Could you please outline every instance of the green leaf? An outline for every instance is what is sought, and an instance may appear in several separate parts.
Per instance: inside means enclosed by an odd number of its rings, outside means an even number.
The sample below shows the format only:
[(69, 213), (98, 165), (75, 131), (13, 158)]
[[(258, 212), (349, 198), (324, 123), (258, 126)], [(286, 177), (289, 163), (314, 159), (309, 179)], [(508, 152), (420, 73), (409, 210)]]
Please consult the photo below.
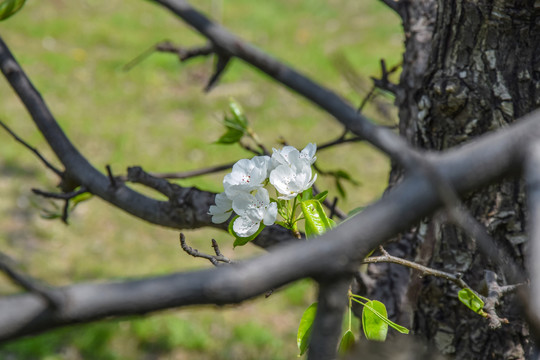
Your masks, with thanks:
[(328, 190), (327, 192), (326, 190), (318, 194), (314, 197), (315, 199), (322, 203), (326, 198), (328, 194)]
[(71, 201), (73, 205), (74, 206), (80, 203), (88, 200), (92, 198), (93, 196), (94, 195), (88, 192), (84, 192), (86, 193), (82, 193), (72, 198)]
[(305, 201), (310, 200), (314, 198), (313, 196), (313, 192), (312, 188), (311, 188), (304, 190), (301, 195), (301, 201)]
[(307, 351), (313, 323), (316, 315), (317, 307), (317, 301), (308, 307), (304, 312), (301, 318), (297, 334), (297, 345), (300, 352), (299, 356), (302, 355)]
[(215, 143), (222, 144), (233, 144), (238, 142), (243, 137), (244, 133), (245, 132), (236, 129), (230, 128), (228, 126), (226, 133), (221, 136)]
[(341, 183), (338, 176), (337, 178), (336, 176), (335, 181), (335, 185), (339, 193), (342, 198), (346, 198), (346, 193), (344, 188)]
[(20, 10), (25, 3), (26, 0), (5, 0), (0, 2), (0, 21), (4, 20), (10, 17)]
[(334, 173), (337, 178), (341, 178), (346, 180), (350, 182), (355, 185), (359, 185), (359, 182), (355, 180), (351, 177), (349, 173), (343, 170), (338, 170)]
[(367, 301), (366, 303), (363, 303), (354, 298), (359, 297), (365, 299), (365, 300), (369, 300), (357, 295), (353, 295), (353, 300), (359, 303), (370, 310), (383, 321), (391, 327), (403, 334), (408, 334), (409, 330), (406, 328), (393, 322), (386, 317), (388, 316), (384, 316), (381, 314), (374, 308), (370, 305), (371, 301)]
[(484, 304), (483, 300), (476, 295), (472, 290), (468, 288), (463, 288), (458, 293), (459, 300), (469, 308), (475, 312), (483, 315), (483, 310)]
[(302, 212), (305, 218), (305, 231), (307, 236), (314, 236), (321, 235), (332, 227), (330, 220), (325, 213), (321, 203), (315, 199), (311, 199), (313, 200), (308, 200), (301, 203)]
[(248, 124), (247, 118), (244, 114), (242, 107), (234, 100), (230, 98), (229, 103), (229, 107), (234, 117), (235, 123), (241, 126), (241, 128), (246, 129)]
[(381, 341), (385, 341), (387, 336), (388, 328), (388, 323), (382, 319), (387, 319), (387, 313), (385, 305), (377, 300), (373, 300), (366, 303), (364, 306), (362, 314), (362, 322), (363, 328), (366, 338), (370, 340)]
[(347, 330), (343, 336), (341, 340), (338, 348), (338, 352), (340, 355), (344, 355), (353, 347), (355, 343), (355, 339), (354, 335), (351, 330)]
[(351, 217), (363, 211), (366, 207), (367, 206), (361, 206), (356, 208), (355, 208), (349, 211), (347, 215), (349, 217)]

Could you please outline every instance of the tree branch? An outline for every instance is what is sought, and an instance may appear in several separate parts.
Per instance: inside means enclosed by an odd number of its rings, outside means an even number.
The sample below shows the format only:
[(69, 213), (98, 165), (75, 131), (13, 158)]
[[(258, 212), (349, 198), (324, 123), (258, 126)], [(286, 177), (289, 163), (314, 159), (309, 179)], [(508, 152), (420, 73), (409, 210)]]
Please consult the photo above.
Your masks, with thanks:
[[(325, 278), (354, 272), (357, 266), (370, 251), (442, 206), (439, 195), (430, 180), (417, 172), (410, 174), (377, 202), (365, 208), (361, 213), (320, 237), (312, 239), (308, 242), (299, 241), (277, 247), (269, 253), (245, 262), (220, 268), (183, 274), (175, 274), (148, 279), (109, 283), (73, 285), (59, 289), (66, 295), (68, 306), (56, 312), (48, 309), (46, 302), (36, 294), (24, 294), (0, 298), (0, 340), (11, 339), (65, 325), (101, 319), (107, 317), (141, 314), (168, 308), (199, 304), (217, 304), (236, 303), (265, 293), (268, 289), (275, 288), (304, 277)], [(428, 159), (438, 172), (458, 193), (463, 194), (501, 178), (506, 175), (519, 173), (522, 169), (522, 164), (528, 144), (540, 137), (540, 111), (536, 111), (514, 125), (498, 132), (479, 138), (473, 143), (439, 154), (429, 154)]]
[(281, 83), (329, 113), (356, 135), (363, 138), (408, 169), (413, 165), (410, 160), (411, 150), (404, 139), (384, 127), (376, 126), (361, 114), (356, 113), (356, 109), (332, 91), (316, 83), (310, 79), (238, 38), (221, 26), (210, 20), (184, 0), (152, 0), (156, 3), (162, 5), (181, 18), (213, 43), (214, 47), (227, 54), (238, 58), (266, 73), (275, 80)]
[(347, 293), (351, 279), (348, 276), (324, 280), (319, 282), (319, 291), (317, 309), (316, 315), (311, 335), (308, 353), (308, 360), (320, 360), (334, 359), (336, 356), (336, 352), (340, 337), (343, 317), (347, 304)]
[(43, 285), (37, 280), (16, 270), (14, 266), (11, 263), (11, 259), (6, 255), (0, 252), (0, 271), (5, 273), (7, 277), (13, 281), (13, 283), (34, 294), (43, 299), (47, 305), (55, 311), (63, 305), (64, 299), (61, 292)]
[(219, 262), (232, 263), (230, 259), (221, 254), (219, 247), (216, 241), (212, 238), (212, 246), (216, 254), (215, 256), (202, 253), (198, 250), (191, 247), (186, 243), (185, 236), (180, 232), (180, 240), (181, 248), (188, 254), (194, 257), (203, 258), (208, 260), (215, 266), (219, 266)]

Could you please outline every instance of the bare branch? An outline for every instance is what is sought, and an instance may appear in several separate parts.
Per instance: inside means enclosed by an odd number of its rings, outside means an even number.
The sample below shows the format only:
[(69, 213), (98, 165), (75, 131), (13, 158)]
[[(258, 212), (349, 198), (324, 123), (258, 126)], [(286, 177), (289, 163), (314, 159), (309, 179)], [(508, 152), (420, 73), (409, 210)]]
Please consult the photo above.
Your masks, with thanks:
[(215, 266), (219, 266), (219, 262), (232, 263), (230, 259), (222, 255), (219, 249), (217, 242), (212, 238), (212, 245), (216, 253), (216, 256), (209, 255), (201, 252), (198, 250), (191, 247), (186, 243), (185, 236), (180, 232), (180, 240), (181, 248), (188, 254), (194, 257), (204, 258), (208, 260)]
[(34, 188), (31, 189), (34, 194), (49, 198), (64, 200), (68, 200), (73, 198), (77, 196), (88, 192), (85, 187), (81, 187), (80, 189), (72, 192), (66, 193), (57, 193), (47, 192)]
[(15, 284), (30, 292), (35, 294), (42, 298), (51, 308), (56, 309), (63, 305), (64, 300), (60, 292), (43, 285), (37, 280), (16, 270), (14, 265), (9, 257), (3, 253), (0, 252), (0, 270), (6, 274), (11, 281)]
[(158, 44), (154, 46), (157, 52), (165, 52), (177, 54), (180, 60), (183, 62), (192, 58), (203, 56), (207, 56), (215, 53), (214, 46), (210, 43), (201, 46), (189, 48), (185, 48), (173, 45), (170, 41), (166, 41)]
[(236, 163), (229, 163), (227, 164), (214, 166), (202, 169), (180, 172), (175, 172), (161, 173), (149, 172), (150, 175), (157, 178), (168, 179), (184, 179), (204, 175), (215, 173), (230, 169)]
[[(399, 92), (399, 86), (393, 83), (389, 80), (389, 76), (400, 68), (402, 64), (399, 64), (393, 67), (388, 71), (387, 69), (385, 60), (381, 58), (380, 62), (381, 68), (381, 78), (377, 79), (373, 77), (371, 78), (373, 81), (375, 86), (381, 89), (389, 92), (395, 95)], [(362, 107), (366, 104), (362, 104), (360, 108), (364, 108)], [(363, 101), (366, 102), (366, 100)]]
[(309, 100), (315, 105), (323, 109), (333, 116), (352, 132), (368, 141), (393, 159), (407, 168), (412, 166), (410, 157), (412, 151), (407, 145), (405, 140), (386, 128), (376, 126), (361, 114), (357, 114), (356, 110), (343, 99), (333, 92), (316, 83), (302, 74), (278, 61), (240, 39), (209, 19), (190, 5), (186, 0), (154, 0), (154, 2), (164, 6), (177, 15), (207, 38), (220, 51), (229, 56), (238, 58), (256, 67), (266, 73), (274, 79)]
[(61, 178), (63, 177), (63, 172), (50, 163), (38, 150), (30, 145), (9, 128), (1, 119), (0, 122), (0, 126), (2, 126), (6, 132), (8, 132), (16, 141), (20, 143), (36, 155), (43, 164)]
[[(373, 263), (392, 263), (404, 266), (419, 271), (423, 275), (434, 276), (442, 278), (449, 281), (453, 283), (461, 289), (464, 288), (471, 288), (467, 284), (461, 277), (458, 273), (457, 275), (427, 267), (423, 265), (404, 259), (390, 255), (385, 250), (381, 248), (383, 255), (381, 256), (372, 256), (367, 258), (362, 261), (366, 264)], [(480, 296), (479, 294), (476, 295)]]

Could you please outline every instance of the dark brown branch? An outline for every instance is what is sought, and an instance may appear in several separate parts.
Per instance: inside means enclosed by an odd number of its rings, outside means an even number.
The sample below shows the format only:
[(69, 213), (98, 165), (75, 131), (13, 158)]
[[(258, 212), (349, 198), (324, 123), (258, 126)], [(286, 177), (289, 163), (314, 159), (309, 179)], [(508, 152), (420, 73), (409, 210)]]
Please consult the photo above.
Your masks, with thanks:
[(212, 238), (212, 245), (217, 255), (214, 256), (203, 253), (198, 250), (191, 247), (186, 243), (185, 236), (180, 232), (180, 240), (181, 248), (188, 254), (194, 257), (197, 257), (209, 260), (214, 266), (219, 266), (219, 262), (227, 263), (231, 263), (230, 259), (222, 255), (219, 249), (217, 242)]
[(4, 130), (10, 134), (16, 141), (20, 143), (36, 155), (43, 164), (61, 178), (63, 177), (63, 172), (58, 169), (43, 156), (41, 154), (38, 150), (30, 145), (9, 128), (1, 119), (0, 122), (0, 126), (4, 128)]

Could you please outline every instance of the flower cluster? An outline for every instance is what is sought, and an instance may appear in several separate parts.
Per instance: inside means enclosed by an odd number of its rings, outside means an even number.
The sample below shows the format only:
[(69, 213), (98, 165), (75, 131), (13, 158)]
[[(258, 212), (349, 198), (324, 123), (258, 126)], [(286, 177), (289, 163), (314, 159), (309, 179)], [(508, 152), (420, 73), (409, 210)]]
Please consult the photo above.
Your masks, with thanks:
[(251, 159), (241, 159), (232, 167), (232, 172), (226, 175), (223, 181), (224, 192), (216, 195), (215, 204), (210, 207), (209, 212), (214, 223), (222, 223), (228, 220), (233, 210), (239, 217), (233, 222), (233, 230), (238, 237), (250, 237), (259, 230), (261, 221), (266, 226), (274, 224), (278, 213), (278, 202), (271, 200), (268, 191), (265, 186), (269, 183), (274, 187), (278, 195), (278, 199), (290, 200), (311, 187), (316, 179), (317, 175), (313, 176), (311, 166), (315, 161), (316, 145), (310, 143), (301, 152), (291, 146), (285, 146), (282, 150), (273, 149), (272, 157), (266, 156), (257, 156)]

